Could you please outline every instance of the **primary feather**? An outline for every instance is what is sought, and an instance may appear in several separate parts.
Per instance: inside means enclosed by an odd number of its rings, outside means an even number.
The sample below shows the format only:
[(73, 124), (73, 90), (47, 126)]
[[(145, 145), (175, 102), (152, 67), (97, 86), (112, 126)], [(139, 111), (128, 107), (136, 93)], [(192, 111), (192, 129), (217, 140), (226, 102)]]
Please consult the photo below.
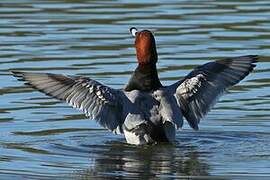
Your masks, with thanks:
[(178, 101), (180, 107), (185, 117), (189, 123), (192, 128), (198, 129), (198, 125), (200, 121), (207, 113), (210, 109), (215, 103), (220, 95), (222, 95), (226, 88), (228, 88), (236, 84), (249, 74), (253, 69), (257, 60), (257, 56), (249, 55), (251, 56), (244, 56), (219, 60), (207, 63), (203, 65), (196, 68), (183, 79), (172, 85), (168, 88), (172, 88)]

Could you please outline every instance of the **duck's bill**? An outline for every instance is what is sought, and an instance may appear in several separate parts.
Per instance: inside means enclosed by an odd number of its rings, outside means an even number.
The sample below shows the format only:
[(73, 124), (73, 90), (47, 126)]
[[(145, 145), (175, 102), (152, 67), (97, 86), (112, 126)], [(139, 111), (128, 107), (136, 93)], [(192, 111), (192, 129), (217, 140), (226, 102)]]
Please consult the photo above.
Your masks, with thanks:
[(130, 33), (133, 34), (131, 35), (135, 37), (137, 32), (138, 32), (137, 28), (133, 27), (131, 28), (130, 29)]

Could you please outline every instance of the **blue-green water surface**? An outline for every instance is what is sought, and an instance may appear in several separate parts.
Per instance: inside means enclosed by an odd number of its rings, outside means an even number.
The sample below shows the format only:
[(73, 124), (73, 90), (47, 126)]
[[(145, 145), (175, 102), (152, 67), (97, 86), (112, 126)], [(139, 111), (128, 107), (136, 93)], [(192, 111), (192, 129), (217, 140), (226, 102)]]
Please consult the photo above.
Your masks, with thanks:
[[(270, 176), (270, 2), (262, 0), (233, 0), (225, 1), (221, 0), (141, 1), (120, 1), (54, 0), (1, 0), (0, 5), (0, 179), (106, 179), (110, 178), (127, 179), (177, 179), (182, 178), (187, 179), (191, 177), (231, 179), (245, 178), (266, 178)], [(200, 131), (195, 132), (185, 123), (183, 130), (177, 132), (177, 141), (175, 145), (162, 144), (154, 146), (137, 147), (126, 144), (123, 136), (114, 135), (83, 116), (80, 112), (58, 101), (48, 97), (24, 85), (11, 76), (9, 70), (23, 70), (88, 76), (114, 88), (123, 88), (136, 65), (134, 41), (128, 30), (132, 26), (152, 30), (155, 34), (159, 56), (158, 71), (163, 84), (168, 85), (183, 77), (197, 65), (220, 58), (252, 54), (261, 55), (260, 61), (253, 73), (223, 96), (215, 107), (200, 124)]]

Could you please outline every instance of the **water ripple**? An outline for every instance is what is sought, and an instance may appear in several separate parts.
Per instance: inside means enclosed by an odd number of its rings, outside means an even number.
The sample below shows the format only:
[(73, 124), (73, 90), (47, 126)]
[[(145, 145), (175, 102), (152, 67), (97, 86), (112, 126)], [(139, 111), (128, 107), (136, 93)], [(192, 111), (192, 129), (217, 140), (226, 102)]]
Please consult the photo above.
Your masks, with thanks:
[[(149, 179), (162, 178), (167, 179), (199, 177), (203, 178), (224, 179), (247, 176), (269, 176), (269, 148), (270, 90), (269, 81), (270, 74), (269, 17), (270, 3), (264, 0), (234, 1), (202, 0), (204, 1), (170, 0), (165, 2), (157, 1), (111, 1), (59, 0), (49, 1), (35, 0), (1, 0), (0, 5), (0, 92), (1, 99), (0, 114), (1, 133), (0, 140), (0, 175), (5, 179), (19, 179), (23, 178), (38, 179), (53, 179), (59, 177), (85, 179), (106, 179), (110, 178), (131, 179)], [(254, 72), (238, 85), (230, 89), (226, 96), (224, 96), (201, 124), (200, 131), (193, 133), (185, 123), (184, 130), (177, 133), (177, 143), (173, 145), (164, 144), (139, 147), (127, 145), (123, 137), (114, 135), (102, 129), (93, 121), (87, 119), (77, 111), (60, 102), (47, 97), (16, 81), (10, 74), (9, 70), (24, 70), (88, 76), (115, 88), (123, 87), (136, 66), (134, 40), (129, 34), (128, 29), (132, 26), (154, 30), (159, 54), (158, 68), (161, 79), (165, 85), (170, 84), (183, 77), (196, 66), (215, 59), (250, 54), (260, 54), (261, 58)]]

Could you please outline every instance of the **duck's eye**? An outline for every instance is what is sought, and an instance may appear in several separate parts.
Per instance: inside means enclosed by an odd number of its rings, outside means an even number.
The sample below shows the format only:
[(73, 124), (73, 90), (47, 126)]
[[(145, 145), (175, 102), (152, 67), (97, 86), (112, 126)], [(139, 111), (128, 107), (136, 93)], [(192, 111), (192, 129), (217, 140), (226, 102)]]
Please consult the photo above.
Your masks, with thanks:
[(131, 27), (130, 29), (130, 33), (133, 34), (131, 35), (135, 37), (137, 32), (139, 31), (134, 27)]

